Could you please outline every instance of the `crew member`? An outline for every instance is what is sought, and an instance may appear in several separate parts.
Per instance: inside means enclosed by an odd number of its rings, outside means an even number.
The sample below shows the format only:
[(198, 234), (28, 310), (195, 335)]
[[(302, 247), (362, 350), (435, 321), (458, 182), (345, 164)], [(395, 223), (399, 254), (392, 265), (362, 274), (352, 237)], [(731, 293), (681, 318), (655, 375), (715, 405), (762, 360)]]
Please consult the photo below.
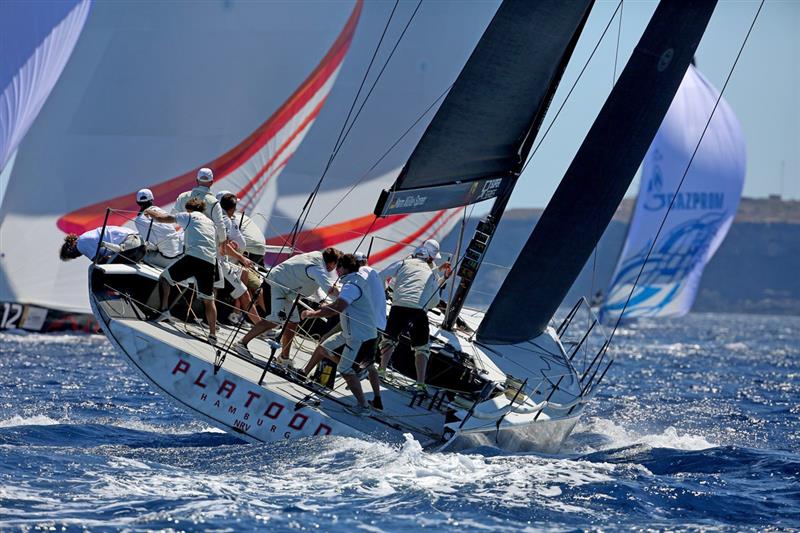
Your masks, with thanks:
[(368, 265), (368, 258), (366, 254), (362, 252), (356, 252), (354, 255), (358, 263), (359, 269), (359, 273), (366, 279), (368, 290), (374, 311), (375, 324), (379, 331), (385, 330), (387, 321), (386, 304), (386, 297), (384, 283), (381, 279), (379, 273), (372, 267)]
[(193, 276), (196, 280), (198, 296), (204, 303), (206, 318), (209, 325), (210, 334), (208, 339), (211, 344), (216, 344), (216, 317), (217, 313), (214, 298), (214, 282), (217, 259), (216, 229), (211, 220), (203, 214), (206, 207), (200, 198), (190, 198), (185, 204), (186, 211), (171, 215), (148, 210), (144, 213), (158, 222), (167, 223), (176, 223), (184, 228), (185, 254), (161, 273), (159, 280), (161, 314), (157, 317), (156, 321), (170, 320), (171, 316), (169, 309), (170, 287)]
[(249, 353), (247, 346), (252, 339), (264, 332), (277, 326), (287, 320), (284, 336), (281, 340), (282, 348), (278, 363), (282, 366), (287, 366), (289, 361), (289, 351), (299, 320), (299, 313), (296, 305), (290, 317), (289, 315), (297, 296), (311, 297), (319, 291), (328, 294), (335, 293), (335, 278), (330, 274), (336, 267), (341, 252), (333, 248), (327, 248), (322, 251), (309, 252), (292, 257), (272, 268), (265, 280), (271, 285), (271, 314), (254, 326), (237, 344), (236, 349), (242, 352)]
[[(429, 330), (427, 311), (438, 304), (438, 293), (440, 286), (433, 268), (434, 260), (441, 258), (438, 241), (429, 239), (416, 249), (412, 257), (397, 261), (379, 273), (384, 283), (390, 278), (393, 291), (393, 300), (383, 337), (380, 344), (381, 358), (379, 373), (383, 375), (402, 334), (408, 334), (414, 354), (417, 379), (416, 388), (424, 393), (427, 389), (425, 383), (427, 363), (430, 353)], [(450, 264), (446, 263), (441, 267), (445, 272), (445, 277), (450, 275)]]
[(256, 223), (247, 215), (243, 212), (231, 213), (231, 218), (235, 226), (237, 226), (243, 235), (246, 243), (242, 253), (258, 265), (263, 265), (263, 260), (267, 249), (266, 244), (266, 239), (263, 233)]
[[(230, 216), (235, 210), (237, 199), (231, 192), (224, 191), (217, 194), (217, 198), (227, 220), (226, 225), (229, 229), (229, 240), (220, 247), (222, 258), (221, 264), (223, 275), (232, 289), (230, 294), (234, 302), (234, 307), (245, 314), (254, 325), (259, 322), (260, 318), (256, 310), (252, 305), (250, 288), (254, 291), (260, 287), (261, 279), (253, 269), (254, 263), (239, 251), (246, 245), (244, 237), (237, 227), (231, 223)], [(229, 319), (235, 322), (241, 319), (240, 315), (232, 313)]]
[[(59, 257), (63, 261), (68, 261), (83, 255), (92, 261), (97, 253), (98, 262), (105, 262), (111, 259), (117, 254), (124, 256), (125, 252), (130, 252), (141, 247), (143, 243), (137, 232), (129, 228), (117, 226), (105, 226), (96, 228), (83, 233), (79, 236), (72, 233), (66, 235), (60, 249)], [(102, 233), (102, 246), (98, 249)]]
[(203, 213), (211, 220), (212, 220), (216, 230), (216, 239), (219, 244), (228, 239), (228, 229), (226, 226), (223, 212), (215, 196), (211, 193), (210, 188), (213, 183), (214, 178), (212, 170), (208, 168), (200, 168), (196, 177), (196, 187), (179, 195), (170, 213), (174, 216), (181, 212), (186, 211), (185, 206), (189, 199), (194, 198), (202, 200), (205, 206)]
[[(347, 254), (340, 257), (337, 263), (336, 271), (342, 284), (338, 297), (332, 304), (322, 306), (317, 310), (304, 310), (301, 314), (302, 319), (310, 318), (331, 317), (340, 312), (341, 331), (336, 333), (319, 345), (301, 374), (306, 376), (324, 357), (338, 362), (338, 369), (357, 401), (357, 407), (360, 413), (368, 408), (358, 375), (365, 366), (374, 395), (371, 405), (379, 411), (383, 408), (380, 393), (380, 381), (374, 363), (377, 355), (375, 315), (367, 280), (359, 271), (358, 262), (353, 254)], [(333, 353), (338, 348), (342, 348), (341, 358)]]
[(134, 221), (140, 236), (147, 246), (147, 252), (144, 258), (145, 262), (160, 267), (166, 267), (174, 260), (183, 253), (183, 232), (177, 229), (174, 225), (157, 222), (151, 218), (144, 215), (145, 210), (151, 210), (166, 216), (166, 212), (154, 205), (154, 196), (150, 189), (140, 189), (136, 194), (136, 201), (139, 207), (139, 211)]

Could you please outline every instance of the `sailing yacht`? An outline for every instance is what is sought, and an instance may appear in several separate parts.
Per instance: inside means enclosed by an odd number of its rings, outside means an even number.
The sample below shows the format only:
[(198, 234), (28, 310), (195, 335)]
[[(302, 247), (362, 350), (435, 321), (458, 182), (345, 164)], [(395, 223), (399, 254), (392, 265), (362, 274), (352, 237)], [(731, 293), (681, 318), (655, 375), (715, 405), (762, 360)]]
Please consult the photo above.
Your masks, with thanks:
[[(690, 65), (666, 116), (643, 162), (641, 186), (626, 238), (600, 310), (600, 320), (604, 323), (627, 322), (644, 317), (661, 318), (683, 316), (691, 309), (698, 291), (703, 270), (723, 241), (734, 219), (743, 188), (746, 171), (746, 146), (739, 121), (728, 103), (694, 65)], [(654, 236), (664, 218), (662, 234), (651, 253)]]
[[(171, 312), (187, 319), (155, 324), (158, 270), (145, 264), (92, 264), (88, 277), (91, 308), (108, 338), (139, 372), (166, 396), (211, 424), (253, 442), (323, 435), (351, 435), (399, 442), (409, 433), (430, 450), (490, 445), (509, 451), (557, 451), (575, 426), (611, 366), (607, 341), (592, 345), (596, 322), (576, 319), (588, 306), (580, 300), (560, 323), (553, 322), (556, 311), (622, 199), (677, 90), (714, 9), (715, 0), (659, 4), (625, 68), (493, 302), (485, 313), (462, 307), (515, 183), (522, 171), (545, 114), (594, 2), (590, 0), (562, 3), (507, 0), (502, 3), (394, 183), (387, 190), (376, 191), (377, 203), (371, 223), (411, 214), (459, 208), (478, 201), (495, 199), (491, 213), (481, 222), (467, 248), (454, 261), (459, 283), (447, 306), (429, 312), (431, 352), (426, 393), (414, 387), (413, 372), (404, 367), (402, 348), (395, 351), (394, 368), (382, 381), (384, 410), (362, 413), (341, 383), (308, 381), (275, 363), (277, 342), (260, 338), (250, 342), (250, 357), (230, 349), (242, 334), (239, 328), (220, 328), (216, 345), (208, 342), (204, 329), (192, 320), (197, 302), (188, 288)], [(304, 365), (318, 343), (314, 325), (302, 323), (290, 352), (295, 368)], [(108, 209), (106, 222), (119, 214)], [(592, 346), (586, 357), (575, 357)]]
[[(87, 19), (90, 9), (90, 0), (67, 0), (60, 2), (0, 2), (0, 34), (2, 38), (2, 53), (0, 57), (0, 227), (2, 227), (4, 198), (15, 164), (19, 148), (35, 121), (66, 66)], [(72, 319), (67, 313), (48, 313), (45, 308), (6, 298), (1, 265), (0, 266), (0, 330), (18, 328), (37, 331), (62, 324), (71, 329), (91, 329), (94, 320), (89, 317)], [(0, 244), (0, 261), (5, 257), (6, 247)], [(2, 240), (7, 242), (9, 237), (4, 235)]]

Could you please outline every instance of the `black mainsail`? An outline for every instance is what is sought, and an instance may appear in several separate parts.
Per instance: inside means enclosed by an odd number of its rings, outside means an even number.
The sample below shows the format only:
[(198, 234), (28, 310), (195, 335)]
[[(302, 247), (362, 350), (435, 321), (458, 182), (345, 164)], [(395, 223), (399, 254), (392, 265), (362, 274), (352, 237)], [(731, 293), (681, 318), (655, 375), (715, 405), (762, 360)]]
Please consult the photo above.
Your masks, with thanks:
[(509, 189), (519, 174), (594, 0), (571, 0), (567, 2), (520, 0), (504, 0), (391, 189), (383, 192), (374, 212), (379, 216), (436, 210), (464, 205), (496, 197)]
[[(663, 2), (659, 5), (625, 68), (548, 205), (486, 314), (477, 333), (477, 340), (490, 344), (508, 344), (526, 341), (543, 332), (613, 216), (669, 107), (704, 32), (716, 4), (716, 0), (689, 0), (682, 2)], [(518, 319), (523, 308), (526, 320)]]

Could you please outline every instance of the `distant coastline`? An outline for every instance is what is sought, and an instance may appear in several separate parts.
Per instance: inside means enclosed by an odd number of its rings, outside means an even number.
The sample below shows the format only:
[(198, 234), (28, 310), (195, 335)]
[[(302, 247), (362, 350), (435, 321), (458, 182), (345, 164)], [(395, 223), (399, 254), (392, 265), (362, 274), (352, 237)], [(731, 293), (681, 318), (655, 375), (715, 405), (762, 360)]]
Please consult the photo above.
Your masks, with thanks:
[[(800, 224), (800, 200), (785, 200), (777, 196), (771, 196), (767, 198), (742, 198), (735, 219), (735, 223), (747, 222), (752, 223), (775, 223)], [(508, 210), (504, 215), (504, 219), (538, 219), (542, 212), (543, 208), (517, 208)], [(615, 213), (613, 220), (627, 223), (630, 219), (636, 199), (632, 198), (625, 198)]]
[[(726, 239), (706, 268), (693, 311), (700, 312), (721, 312), (800, 315), (800, 200), (783, 200), (775, 196), (767, 198), (742, 198), (735, 220)], [(508, 267), (512, 264), (543, 210), (539, 209), (511, 209), (506, 212), (495, 237), (495, 245), (490, 247), (486, 260), (487, 265), (481, 271), (467, 305), (480, 307), (488, 305), (504, 279)], [(592, 259), (585, 267), (566, 298), (566, 302), (571, 302), (583, 295), (589, 295), (606, 288), (624, 240), (635, 199), (627, 197), (620, 206), (599, 244), (596, 262)], [(455, 228), (442, 244), (443, 251), (454, 252), (459, 228)], [(478, 218), (469, 220), (464, 240), (470, 239)]]

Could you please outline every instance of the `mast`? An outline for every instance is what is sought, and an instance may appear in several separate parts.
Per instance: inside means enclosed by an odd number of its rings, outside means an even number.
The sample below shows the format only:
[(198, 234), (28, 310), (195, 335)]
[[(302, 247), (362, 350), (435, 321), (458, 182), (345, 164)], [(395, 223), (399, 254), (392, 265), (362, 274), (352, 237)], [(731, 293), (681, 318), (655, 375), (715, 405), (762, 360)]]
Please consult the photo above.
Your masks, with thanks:
[(473, 284), (494, 234), (507, 205), (518, 177), (516, 175), (513, 180), (506, 183), (503, 189), (495, 199), (489, 214), (479, 222), (471, 240), (466, 248), (458, 270), (456, 273), (459, 278), (459, 282), (454, 296), (447, 309), (442, 328), (446, 330), (452, 330)]
[(561, 3), (544, 0), (504, 0), (391, 189), (382, 193), (375, 210), (378, 216), (428, 211), (461, 206), (496, 198), (491, 214), (481, 223), (458, 272), (461, 280), (443, 326), (451, 329), (469, 291), (486, 249), (511, 195), (557, 87), (589, 14), (593, 0), (583, 0)]
[[(526, 341), (542, 333), (593, 250), (629, 186), (677, 90), (714, 10), (717, 0), (694, 0), (683, 2), (663, 2), (659, 5), (626, 66), (553, 196), (488, 310), (477, 332), (477, 340), (489, 344), (512, 344)], [(525, 320), (518, 320), (521, 305), (525, 310)]]

